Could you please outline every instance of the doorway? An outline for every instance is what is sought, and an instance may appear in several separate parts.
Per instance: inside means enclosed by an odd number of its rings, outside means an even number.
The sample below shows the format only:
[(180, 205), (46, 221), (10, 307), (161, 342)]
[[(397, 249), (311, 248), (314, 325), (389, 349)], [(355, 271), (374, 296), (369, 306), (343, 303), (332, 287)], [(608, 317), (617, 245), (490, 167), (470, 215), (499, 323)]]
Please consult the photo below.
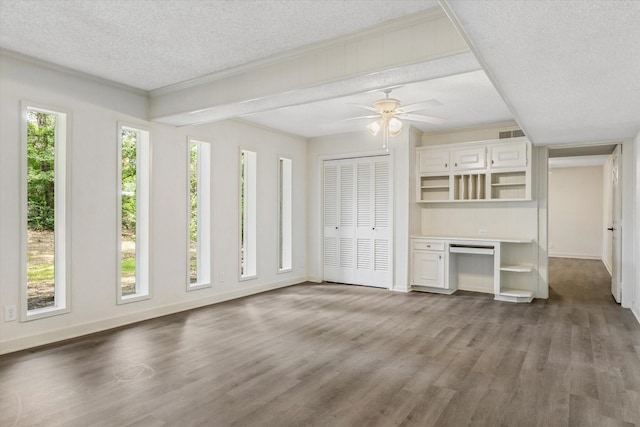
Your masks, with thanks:
[[(620, 177), (621, 163), (621, 144), (606, 144), (568, 147), (549, 148), (548, 215), (549, 234), (548, 243), (548, 253), (550, 258), (591, 261), (596, 269), (601, 262), (610, 276), (610, 293), (618, 304), (621, 300), (621, 288), (620, 284), (622, 251), (620, 235), (622, 189)], [(557, 277), (551, 277), (554, 269), (550, 267), (550, 285)]]

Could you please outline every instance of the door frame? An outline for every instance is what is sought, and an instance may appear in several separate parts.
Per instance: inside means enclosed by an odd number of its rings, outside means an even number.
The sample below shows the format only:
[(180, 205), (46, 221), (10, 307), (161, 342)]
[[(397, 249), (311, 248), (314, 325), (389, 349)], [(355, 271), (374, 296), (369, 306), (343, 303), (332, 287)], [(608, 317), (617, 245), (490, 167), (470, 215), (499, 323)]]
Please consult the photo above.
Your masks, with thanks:
[(390, 190), (390, 229), (389, 233), (390, 245), (390, 268), (389, 275), (390, 279), (386, 289), (393, 290), (394, 286), (395, 270), (395, 223), (394, 216), (395, 206), (394, 151), (392, 148), (389, 152), (382, 150), (377, 150), (361, 152), (330, 154), (317, 156), (317, 166), (318, 176), (316, 192), (318, 209), (316, 213), (318, 216), (317, 231), (319, 238), (317, 244), (317, 274), (320, 281), (324, 281), (324, 253), (323, 249), (324, 235), (324, 223), (323, 219), (324, 205), (324, 162), (332, 160), (341, 160), (362, 158), (387, 156), (389, 158)]
[[(618, 154), (617, 162), (617, 169), (613, 169), (613, 167), (616, 163), (612, 163), (612, 170), (616, 173), (617, 186), (612, 185), (611, 203), (612, 205), (612, 260), (611, 264), (612, 274), (612, 282), (611, 286), (612, 294), (617, 303), (621, 303), (622, 297), (622, 261), (623, 247), (622, 243), (624, 226), (622, 215), (622, 207), (624, 187), (621, 179), (624, 175), (623, 156), (622, 144), (618, 144), (612, 154), (612, 161), (614, 155)], [(615, 253), (619, 256), (614, 258)], [(613, 176), (608, 178), (613, 180)], [(616, 279), (617, 283), (614, 285)]]
[[(614, 140), (610, 141), (601, 141), (590, 143), (561, 144), (549, 146), (539, 146), (547, 155), (550, 150), (563, 149), (586, 149), (606, 145), (619, 145), (623, 148), (620, 157), (622, 174), (620, 178), (622, 203), (621, 222), (626, 235), (633, 236), (635, 231), (633, 217), (634, 184), (633, 182), (635, 170), (633, 166), (634, 153), (633, 140)], [(622, 268), (620, 272), (621, 283), (620, 287), (621, 299), (621, 307), (626, 308), (631, 308), (633, 296), (633, 284), (636, 268), (633, 261), (633, 240), (620, 235), (622, 241), (621, 258)], [(548, 161), (538, 166), (539, 180), (538, 197), (544, 204), (539, 203), (539, 217), (540, 233), (545, 232), (544, 244), (540, 247), (540, 254), (544, 253), (548, 264), (548, 239), (546, 235), (548, 228), (548, 208), (546, 204), (548, 200)], [(549, 287), (548, 269), (545, 280), (547, 292)], [(541, 264), (543, 260), (541, 254), (538, 260)], [(539, 156), (541, 160), (549, 155)]]

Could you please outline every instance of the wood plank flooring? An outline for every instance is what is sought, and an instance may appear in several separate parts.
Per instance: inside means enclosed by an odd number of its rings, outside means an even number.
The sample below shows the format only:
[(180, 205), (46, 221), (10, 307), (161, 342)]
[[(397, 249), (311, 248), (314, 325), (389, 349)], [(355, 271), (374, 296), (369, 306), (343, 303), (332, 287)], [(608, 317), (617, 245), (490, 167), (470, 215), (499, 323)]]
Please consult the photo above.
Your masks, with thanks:
[(56, 345), (0, 357), (0, 426), (503, 426), (640, 426), (640, 327), (630, 312), (615, 304), (609, 292), (609, 276), (599, 261), (550, 259), (552, 287), (549, 300), (525, 304), (497, 302), (489, 295), (462, 292), (452, 296), (419, 293), (401, 294), (373, 288), (328, 284), (305, 284), (158, 319)]

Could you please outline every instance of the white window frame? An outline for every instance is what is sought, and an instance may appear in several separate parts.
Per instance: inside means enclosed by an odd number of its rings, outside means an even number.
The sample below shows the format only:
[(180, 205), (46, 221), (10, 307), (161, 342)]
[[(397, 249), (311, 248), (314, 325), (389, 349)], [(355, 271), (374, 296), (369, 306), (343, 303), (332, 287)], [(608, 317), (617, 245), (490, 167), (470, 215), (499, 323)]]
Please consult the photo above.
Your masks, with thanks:
[[(32, 102), (22, 101), (21, 106), (22, 113), (21, 182), (21, 227), (22, 231), (21, 252), (21, 284), (20, 288), (21, 300), (21, 307), (20, 320), (24, 322), (67, 313), (71, 312), (71, 294), (70, 255), (71, 251), (70, 226), (70, 186), (71, 178), (70, 164), (71, 118), (71, 114), (65, 109), (37, 104)], [(28, 157), (27, 142), (28, 138), (27, 115), (28, 111), (36, 111), (56, 116), (54, 167), (54, 267), (55, 274), (54, 281), (54, 305), (50, 307), (28, 310), (28, 286), (27, 271), (28, 263), (27, 216), (28, 206), (27, 163)]]
[[(150, 231), (151, 217), (151, 198), (152, 154), (150, 130), (140, 125), (118, 122), (117, 167), (117, 246), (117, 264), (116, 268), (117, 286), (117, 305), (150, 299), (152, 295), (151, 290), (150, 265), (151, 253)], [(121, 246), (122, 232), (122, 129), (137, 131), (136, 158), (137, 162), (136, 173), (136, 292), (130, 295), (122, 295), (122, 282), (121, 278), (122, 266), (122, 251)]]
[(293, 217), (292, 212), (293, 170), (293, 160), (288, 157), (279, 156), (278, 163), (278, 246), (277, 250), (278, 256), (278, 273), (285, 273), (293, 270), (293, 254), (292, 223)]
[[(211, 287), (211, 171), (211, 143), (199, 139), (188, 138), (187, 149), (187, 274), (186, 287), (187, 291)], [(191, 149), (194, 144), (197, 148), (197, 156), (196, 160), (197, 172), (197, 213), (196, 218), (197, 224), (197, 282), (191, 283), (190, 270), (191, 272), (190, 245), (191, 239), (190, 235), (191, 217), (191, 188), (190, 184), (191, 174)]]
[[(240, 222), (239, 227), (239, 281), (249, 280), (257, 278), (257, 170), (257, 152), (245, 149), (241, 149), (238, 161), (239, 171), (239, 189), (238, 193), (239, 197), (238, 201)], [(244, 166), (244, 212), (242, 209), (243, 193), (242, 184), (243, 173), (242, 168), (242, 158), (243, 154), (245, 159)], [(245, 231), (243, 234), (243, 222), (241, 217), (242, 213), (244, 216), (244, 225)], [(245, 248), (246, 252), (243, 259), (242, 249)]]

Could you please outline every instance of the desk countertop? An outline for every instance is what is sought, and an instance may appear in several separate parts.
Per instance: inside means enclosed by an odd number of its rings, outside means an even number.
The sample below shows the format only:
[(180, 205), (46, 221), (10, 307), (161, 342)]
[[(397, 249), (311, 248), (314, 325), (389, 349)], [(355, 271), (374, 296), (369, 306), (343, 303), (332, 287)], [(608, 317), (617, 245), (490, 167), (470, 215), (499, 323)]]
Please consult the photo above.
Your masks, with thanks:
[(416, 239), (421, 238), (425, 239), (440, 240), (444, 240), (454, 242), (488, 242), (495, 243), (499, 242), (504, 243), (530, 243), (534, 240), (531, 238), (513, 238), (491, 237), (485, 237), (447, 236), (440, 236), (418, 235), (412, 235), (411, 238)]

